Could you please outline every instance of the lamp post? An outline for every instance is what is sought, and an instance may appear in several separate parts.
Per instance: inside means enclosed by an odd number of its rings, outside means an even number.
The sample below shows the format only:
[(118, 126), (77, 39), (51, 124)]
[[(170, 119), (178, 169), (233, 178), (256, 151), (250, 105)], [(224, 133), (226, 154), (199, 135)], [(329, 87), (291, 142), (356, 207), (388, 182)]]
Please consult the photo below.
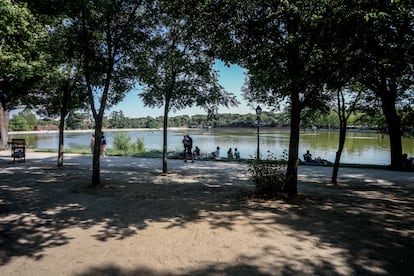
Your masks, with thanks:
[(260, 117), (262, 110), (260, 106), (258, 105), (255, 110), (256, 111), (257, 119), (257, 157), (256, 157), (258, 161), (260, 158), (260, 145), (259, 141), (260, 137)]

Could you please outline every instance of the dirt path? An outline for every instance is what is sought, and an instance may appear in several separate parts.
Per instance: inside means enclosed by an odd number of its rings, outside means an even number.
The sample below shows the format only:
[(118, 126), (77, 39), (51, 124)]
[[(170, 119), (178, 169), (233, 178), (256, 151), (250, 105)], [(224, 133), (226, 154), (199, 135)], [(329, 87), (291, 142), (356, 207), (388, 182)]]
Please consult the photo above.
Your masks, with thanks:
[(169, 160), (169, 176), (161, 176), (161, 159), (108, 157), (101, 160), (101, 178), (105, 188), (94, 190), (86, 188), (91, 178), (91, 156), (65, 155), (65, 167), (57, 169), (53, 154), (29, 153), (27, 163), (10, 163), (9, 152), (0, 152), (0, 275), (298, 275), (410, 275), (414, 270), (414, 173), (406, 173), (376, 170), (340, 169), (341, 186), (328, 185), (331, 168), (304, 166), (299, 167), (299, 190), (302, 196), (291, 202), (254, 200), (247, 196), (254, 190), (246, 173), (247, 165), (239, 163), (197, 161), (193, 164), (175, 160)]

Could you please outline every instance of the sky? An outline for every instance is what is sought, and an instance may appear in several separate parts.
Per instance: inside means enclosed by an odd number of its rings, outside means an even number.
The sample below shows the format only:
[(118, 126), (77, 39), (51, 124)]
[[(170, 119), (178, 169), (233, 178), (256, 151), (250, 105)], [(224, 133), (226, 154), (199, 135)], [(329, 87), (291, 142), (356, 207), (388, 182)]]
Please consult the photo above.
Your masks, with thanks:
[[(251, 113), (255, 114), (254, 107), (249, 107), (241, 94), (241, 90), (245, 80), (245, 70), (237, 65), (225, 66), (223, 62), (217, 61), (214, 68), (218, 72), (219, 78), (219, 82), (227, 92), (234, 94), (240, 103), (237, 107), (231, 107), (227, 108), (223, 106), (219, 107), (218, 113), (246, 114)], [(138, 96), (139, 90), (132, 90), (127, 95), (120, 103), (105, 111), (105, 115), (109, 115), (114, 111), (122, 111), (125, 117), (134, 118), (145, 117), (149, 116), (154, 117), (163, 116), (163, 107), (157, 108), (144, 107), (142, 100)], [(190, 116), (198, 114), (207, 115), (206, 110), (196, 107), (183, 109), (175, 112), (169, 112), (169, 117), (172, 117), (182, 115), (188, 115)], [(23, 109), (17, 109), (11, 111), (10, 115), (13, 116)]]
[[(219, 83), (223, 86), (225, 90), (235, 95), (240, 103), (238, 107), (220, 107), (218, 113), (236, 113), (240, 114), (255, 113), (254, 108), (247, 106), (247, 103), (241, 95), (241, 89), (244, 83), (245, 77), (245, 70), (237, 65), (225, 66), (223, 62), (217, 61), (214, 67), (214, 69), (218, 71), (219, 79)], [(129, 92), (122, 102), (109, 109), (106, 113), (108, 115), (113, 111), (122, 111), (125, 117), (135, 118), (151, 116), (152, 117), (163, 116), (163, 107), (159, 108), (154, 108), (144, 107), (144, 104), (138, 96), (139, 90), (134, 90)], [(172, 117), (180, 115), (189, 115), (202, 114), (206, 115), (206, 111), (203, 109), (194, 107), (180, 110), (174, 113), (170, 112), (169, 116)]]

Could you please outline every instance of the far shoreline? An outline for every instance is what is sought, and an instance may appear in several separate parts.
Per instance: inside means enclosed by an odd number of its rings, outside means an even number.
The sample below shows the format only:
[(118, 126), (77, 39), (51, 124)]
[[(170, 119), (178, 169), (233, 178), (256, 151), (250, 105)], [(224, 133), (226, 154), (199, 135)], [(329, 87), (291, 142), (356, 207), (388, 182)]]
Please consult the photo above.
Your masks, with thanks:
[[(168, 130), (173, 131), (214, 131), (219, 130), (223, 131), (228, 131), (247, 130), (256, 129), (256, 127), (216, 127), (205, 129), (207, 128), (187, 127), (168, 127)], [(140, 131), (162, 131), (162, 128), (103, 128), (102, 131), (105, 132), (117, 132)], [(59, 133), (59, 130), (31, 130), (29, 131), (9, 131), (8, 133), (9, 135), (30, 134), (40, 134), (55, 133)], [(308, 132), (339, 132), (339, 129), (327, 129), (325, 128), (315, 129), (304, 128), (299, 131), (307, 133)], [(374, 133), (381, 133), (377, 130), (367, 129), (355, 129), (351, 128), (346, 130), (347, 132)], [(261, 131), (270, 131), (274, 130), (285, 131), (290, 131), (290, 127), (260, 127)], [(94, 129), (76, 129), (74, 130), (64, 130), (64, 133), (94, 133)]]
[[(156, 131), (163, 130), (160, 128), (120, 128), (116, 129), (102, 129), (103, 132), (112, 132), (131, 131)], [(12, 134), (38, 134), (55, 133), (59, 133), (59, 130), (43, 130), (39, 131), (35, 130), (31, 130), (33, 131), (11, 131), (7, 133)], [(64, 130), (64, 133), (94, 133), (94, 129), (90, 129), (84, 130), (80, 129), (78, 130)], [(168, 128), (168, 130), (187, 130), (191, 128), (181, 127), (170, 127), (172, 128)]]

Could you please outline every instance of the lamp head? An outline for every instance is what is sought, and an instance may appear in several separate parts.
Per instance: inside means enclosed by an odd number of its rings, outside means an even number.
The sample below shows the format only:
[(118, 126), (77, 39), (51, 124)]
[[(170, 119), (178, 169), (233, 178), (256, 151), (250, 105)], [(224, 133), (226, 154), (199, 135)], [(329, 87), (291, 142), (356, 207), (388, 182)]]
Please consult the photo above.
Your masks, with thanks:
[(259, 115), (261, 114), (262, 110), (260, 106), (258, 105), (255, 110), (256, 110), (256, 114)]

